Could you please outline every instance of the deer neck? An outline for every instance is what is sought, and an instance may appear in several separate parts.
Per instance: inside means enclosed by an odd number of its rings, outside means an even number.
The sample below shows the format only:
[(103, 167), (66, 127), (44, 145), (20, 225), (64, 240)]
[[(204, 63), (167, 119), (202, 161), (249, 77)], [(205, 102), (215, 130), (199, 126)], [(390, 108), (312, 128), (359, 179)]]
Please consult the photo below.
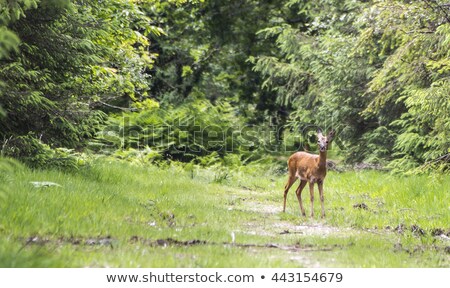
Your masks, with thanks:
[(320, 151), (318, 160), (319, 158), (318, 164), (319, 166), (326, 167), (326, 161), (327, 155), (327, 151), (321, 152), (323, 151)]

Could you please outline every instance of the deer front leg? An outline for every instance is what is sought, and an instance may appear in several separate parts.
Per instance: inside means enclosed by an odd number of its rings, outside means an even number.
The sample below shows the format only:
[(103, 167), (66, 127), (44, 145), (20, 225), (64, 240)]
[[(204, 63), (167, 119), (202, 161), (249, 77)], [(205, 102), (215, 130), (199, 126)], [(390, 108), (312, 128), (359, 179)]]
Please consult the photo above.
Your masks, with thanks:
[(302, 179), (296, 191), (296, 193), (299, 203), (301, 212), (303, 216), (306, 216), (305, 210), (302, 204), (302, 202), (301, 195), (302, 191), (306, 185), (307, 181), (303, 180)]
[(314, 182), (310, 182), (309, 185), (310, 189), (310, 193), (311, 209), (311, 218), (315, 217), (314, 216)]
[(323, 185), (323, 181), (319, 181), (321, 182), (318, 182), (319, 195), (320, 195), (321, 206), (322, 218), (325, 218), (324, 200)]
[(293, 183), (295, 182), (296, 178), (291, 176), (289, 176), (287, 184), (285, 186), (284, 195), (283, 212), (285, 212), (286, 206), (286, 200), (288, 192)]

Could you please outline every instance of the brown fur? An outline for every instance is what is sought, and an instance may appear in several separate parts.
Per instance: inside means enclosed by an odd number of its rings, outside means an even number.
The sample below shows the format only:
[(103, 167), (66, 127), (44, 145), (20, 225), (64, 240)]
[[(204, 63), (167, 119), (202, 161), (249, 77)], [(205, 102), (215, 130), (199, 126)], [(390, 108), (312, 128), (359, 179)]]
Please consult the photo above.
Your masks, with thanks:
[(311, 206), (311, 217), (315, 216), (314, 215), (313, 205), (314, 201), (314, 184), (317, 183), (318, 185), (321, 203), (322, 213), (322, 217), (325, 217), (324, 204), (323, 183), (326, 176), (327, 169), (326, 164), (327, 152), (328, 146), (334, 136), (335, 131), (331, 131), (326, 137), (322, 135), (322, 133), (319, 129), (318, 134), (318, 144), (320, 152), (319, 155), (316, 155), (304, 152), (296, 152), (290, 156), (287, 163), (289, 175), (287, 183), (284, 192), (284, 199), (283, 212), (285, 211), (287, 194), (290, 188), (297, 179), (300, 179), (300, 184), (296, 190), (296, 194), (299, 202), (301, 212), (303, 216), (306, 216), (305, 210), (302, 203), (301, 194), (307, 183), (309, 182)]

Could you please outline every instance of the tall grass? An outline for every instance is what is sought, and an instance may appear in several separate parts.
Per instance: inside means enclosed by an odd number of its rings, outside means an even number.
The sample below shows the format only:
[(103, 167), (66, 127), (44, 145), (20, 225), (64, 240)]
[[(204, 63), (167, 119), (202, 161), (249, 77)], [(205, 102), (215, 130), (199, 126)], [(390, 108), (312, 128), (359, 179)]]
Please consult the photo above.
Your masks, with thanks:
[[(346, 172), (341, 173), (330, 171), (324, 181), (325, 205), (328, 217), (324, 221), (330, 225), (363, 228), (377, 228), (382, 229), (389, 226), (393, 228), (401, 224), (406, 225), (417, 225), (428, 229), (439, 228), (445, 228), (450, 229), (450, 175), (441, 174), (406, 176), (392, 175), (386, 172), (368, 170), (370, 171)], [(274, 170), (259, 168), (246, 168), (239, 172), (234, 173), (227, 184), (236, 187), (242, 187), (265, 192), (266, 197), (271, 201), (278, 202), (281, 209), (284, 186), (287, 180), (287, 174)], [(291, 187), (288, 197), (288, 214), (300, 215), (297, 198), (294, 193), (299, 183), (298, 181)], [(306, 208), (309, 209), (309, 190), (307, 186), (301, 195)], [(315, 186), (315, 211), (320, 213), (320, 203), (317, 186)]]
[(348, 225), (360, 228), (378, 228), (395, 227), (402, 224), (407, 226), (416, 225), (426, 229), (441, 228), (450, 229), (450, 177), (442, 175), (426, 175), (401, 177), (373, 171), (355, 173), (344, 173), (340, 174), (332, 173), (328, 176), (326, 184), (328, 189), (333, 216), (329, 220), (332, 225)]

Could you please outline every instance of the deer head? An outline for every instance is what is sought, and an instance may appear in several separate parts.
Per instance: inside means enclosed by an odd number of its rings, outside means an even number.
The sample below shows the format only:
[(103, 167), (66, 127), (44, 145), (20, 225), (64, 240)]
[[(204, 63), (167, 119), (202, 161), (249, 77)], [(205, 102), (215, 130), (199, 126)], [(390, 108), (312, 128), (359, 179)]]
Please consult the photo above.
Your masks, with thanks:
[(328, 146), (331, 142), (335, 134), (335, 130), (331, 130), (326, 137), (322, 133), (321, 129), (318, 129), (317, 134), (318, 132), (318, 144), (320, 152), (326, 152), (324, 151), (328, 150)]

